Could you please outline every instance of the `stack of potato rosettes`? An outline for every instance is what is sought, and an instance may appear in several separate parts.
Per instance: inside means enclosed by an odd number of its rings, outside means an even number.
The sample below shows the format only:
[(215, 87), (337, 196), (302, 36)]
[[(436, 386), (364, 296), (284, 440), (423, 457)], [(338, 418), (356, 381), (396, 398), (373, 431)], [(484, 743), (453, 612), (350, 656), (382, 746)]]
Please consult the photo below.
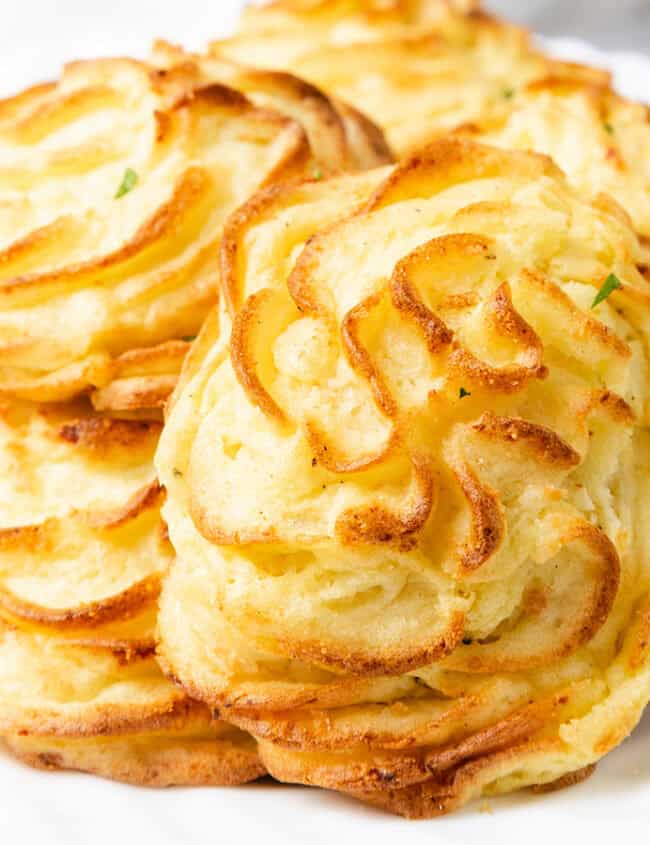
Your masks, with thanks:
[(154, 657), (156, 609), (161, 580), (174, 555), (159, 511), (164, 495), (151, 462), (162, 424), (161, 408), (173, 389), (184, 358), (209, 309), (218, 301), (218, 253), (225, 219), (254, 190), (283, 179), (377, 164), (388, 159), (380, 131), (350, 108), (346, 120), (317, 88), (284, 75), (252, 71), (249, 80), (222, 62), (219, 75), (177, 50), (159, 48), (151, 64), (126, 59), (76, 63), (67, 67), (60, 82), (37, 87), (0, 104), (0, 392), (2, 399), (3, 508), (0, 514), (0, 730), (16, 753), (37, 765), (83, 769), (119, 779), (156, 784), (242, 782), (263, 773), (252, 738), (218, 720), (164, 677)]
[(532, 47), (527, 32), (488, 16), (471, 0), (277, 0), (244, 13), (239, 33), (198, 54), (159, 40), (147, 62), (125, 59), (73, 62), (57, 83), (41, 85), (0, 103), (0, 447), (5, 469), (0, 485), (0, 731), (13, 752), (37, 767), (81, 769), (121, 780), (156, 785), (242, 783), (269, 771), (276, 779), (331, 788), (406, 816), (437, 816), (475, 797), (531, 786), (541, 791), (581, 781), (632, 730), (650, 696), (650, 574), (644, 517), (648, 483), (648, 316), (650, 269), (650, 127), (648, 107), (618, 97), (606, 72), (552, 60)]
[(3, 402), (0, 447), (7, 472), (3, 482), (3, 523), (0, 529), (0, 729), (12, 751), (38, 766), (82, 769), (126, 781), (164, 785), (175, 783), (231, 783), (257, 777), (263, 771), (252, 743), (244, 734), (214, 720), (206, 707), (194, 703), (163, 676), (154, 658), (156, 602), (162, 575), (174, 556), (159, 512), (163, 493), (155, 478), (152, 459), (161, 423), (96, 416), (83, 404), (49, 407)]

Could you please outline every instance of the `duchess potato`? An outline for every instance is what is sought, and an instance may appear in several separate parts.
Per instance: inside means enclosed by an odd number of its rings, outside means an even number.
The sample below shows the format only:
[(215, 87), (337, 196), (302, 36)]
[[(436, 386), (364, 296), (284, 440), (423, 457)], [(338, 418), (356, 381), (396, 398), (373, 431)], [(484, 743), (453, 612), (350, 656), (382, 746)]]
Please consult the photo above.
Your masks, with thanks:
[(365, 111), (383, 130), (396, 155), (404, 156), (445, 132), (458, 131), (487, 143), (514, 149), (531, 149), (552, 156), (577, 188), (593, 196), (602, 191), (612, 194), (631, 216), (638, 233), (650, 240), (650, 111), (646, 105), (627, 101), (614, 92), (608, 71), (557, 61), (535, 49), (527, 32), (507, 22), (495, 19), (478, 9), (451, 9), (440, 4), (390, 4), (380, 12), (371, 0), (337, 4), (303, 3), (288, 0), (249, 10), (236, 36), (211, 45), (214, 57), (230, 57), (262, 67), (289, 69)]
[(163, 511), (177, 555), (164, 582), (159, 615), (161, 665), (185, 690), (258, 738), (264, 764), (280, 780), (330, 787), (406, 815), (422, 817), (447, 812), (480, 795), (579, 780), (636, 725), (650, 693), (650, 575), (644, 512), (648, 481), (648, 290), (641, 272), (649, 257), (619, 205), (604, 195), (592, 199), (575, 190), (551, 160), (538, 154), (504, 151), (452, 136), (437, 141), (392, 168), (266, 191), (251, 200), (229, 223), (222, 247), (222, 307), (209, 317), (184, 367), (155, 459), (168, 496)]
[(331, 169), (348, 169), (388, 160), (380, 131), (350, 107), (340, 112), (321, 92), (292, 76), (203, 67), (189, 56), (159, 49), (159, 65), (118, 58), (69, 64), (58, 82), (37, 86), (0, 104), (0, 394), (37, 402), (65, 401), (95, 389), (95, 407), (124, 415), (161, 406), (173, 387), (184, 352), (217, 297), (218, 247), (225, 218), (256, 190), (268, 184)]
[(3, 402), (0, 426), (0, 450), (4, 463), (0, 540), (0, 732), (10, 749), (28, 763), (44, 768), (74, 768), (129, 782), (156, 785), (245, 782), (264, 773), (253, 740), (235, 728), (224, 725), (165, 678), (155, 659), (155, 618), (160, 579), (174, 556), (159, 510), (165, 493), (156, 480), (152, 460), (161, 425), (157, 422), (100, 416), (81, 400), (69, 404), (38, 406), (23, 402)]

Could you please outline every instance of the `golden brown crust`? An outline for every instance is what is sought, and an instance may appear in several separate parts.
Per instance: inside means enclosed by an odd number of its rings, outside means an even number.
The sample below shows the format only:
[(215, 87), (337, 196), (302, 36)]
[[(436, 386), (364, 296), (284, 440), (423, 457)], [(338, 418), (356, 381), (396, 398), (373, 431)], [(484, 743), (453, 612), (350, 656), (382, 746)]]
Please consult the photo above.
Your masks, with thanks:
[(164, 488), (156, 481), (155, 481), (135, 492), (125, 505), (110, 511), (99, 512), (88, 516), (88, 522), (93, 527), (107, 529), (116, 528), (124, 525), (127, 521), (132, 521), (147, 510), (158, 510), (164, 501), (165, 493)]
[(368, 382), (372, 390), (375, 401), (380, 411), (387, 417), (392, 418), (396, 416), (397, 408), (394, 400), (381, 374), (374, 366), (370, 355), (361, 341), (360, 336), (364, 322), (376, 307), (381, 304), (384, 292), (371, 294), (347, 312), (341, 323), (341, 335), (343, 346), (350, 366), (363, 378)]
[(580, 455), (551, 429), (520, 418), (506, 417), (498, 417), (487, 410), (471, 428), (484, 437), (500, 441), (523, 444), (534, 453), (536, 458), (554, 466), (565, 467), (575, 467), (580, 461)]
[(252, 740), (247, 743), (238, 738), (186, 738), (163, 735), (143, 740), (137, 738), (72, 739), (60, 740), (47, 737), (5, 737), (5, 743), (18, 759), (35, 768), (49, 771), (68, 770), (81, 771), (129, 784), (159, 788), (173, 786), (235, 786), (258, 779), (266, 773), (258, 757)]
[(273, 206), (274, 202), (288, 194), (292, 189), (290, 185), (282, 184), (269, 187), (256, 193), (231, 214), (225, 223), (220, 252), (220, 280), (221, 290), (225, 303), (231, 314), (235, 314), (241, 305), (242, 292), (238, 288), (238, 261), (239, 251), (246, 231), (260, 213)]
[(417, 544), (417, 535), (424, 526), (433, 509), (436, 497), (435, 479), (432, 464), (427, 456), (415, 454), (411, 457), (415, 492), (412, 500), (402, 513), (396, 514), (378, 504), (372, 504), (359, 508), (345, 510), (337, 519), (335, 528), (337, 537), (342, 545), (370, 544), (375, 545), (387, 544), (404, 551), (411, 549)]
[(492, 147), (481, 146), (477, 155), (477, 144), (452, 136), (439, 138), (402, 160), (393, 170), (390, 175), (373, 194), (364, 208), (365, 214), (374, 211), (396, 201), (427, 196), (431, 193), (441, 191), (446, 187), (474, 178), (489, 178), (498, 174), (504, 166), (515, 167), (519, 175), (533, 179), (546, 175), (551, 177), (560, 175), (560, 171), (550, 158), (544, 155), (509, 151), (505, 152)]
[(160, 423), (152, 421), (134, 420), (124, 420), (107, 417), (85, 417), (62, 424), (59, 433), (61, 439), (91, 453), (101, 453), (114, 447), (129, 449), (157, 438), (162, 427)]
[[(349, 792), (386, 792), (391, 794), (417, 785), (426, 790), (431, 783), (444, 783), (453, 778), (456, 771), (474, 761), (486, 760), (500, 753), (516, 747), (540, 733), (544, 726), (555, 713), (567, 707), (569, 695), (558, 694), (547, 699), (528, 704), (512, 712), (505, 718), (476, 733), (431, 751), (415, 746), (397, 752), (381, 747), (382, 743), (369, 742), (368, 746), (377, 748), (371, 755), (364, 747), (351, 742), (337, 754), (314, 754), (316, 748), (328, 751), (337, 747), (328, 747), (322, 740), (320, 746), (309, 744), (303, 750), (286, 742), (282, 734), (272, 746), (265, 737), (261, 744), (261, 753), (274, 777), (291, 782), (300, 782)], [(235, 721), (249, 726), (258, 737), (259, 724), (253, 719), (242, 719), (235, 713)], [(265, 723), (272, 737), (274, 722), (270, 720)]]
[[(461, 719), (468, 723), (489, 701), (489, 694), (461, 694), (458, 698), (442, 700), (433, 692), (430, 698), (420, 680), (410, 677), (410, 683), (402, 688), (411, 692), (419, 691), (422, 695), (367, 705), (349, 704), (360, 699), (359, 690), (340, 682), (338, 691), (331, 689), (329, 701), (322, 691), (311, 700), (286, 699), (284, 703), (289, 709), (267, 709), (272, 702), (257, 700), (250, 703), (242, 699), (217, 708), (228, 720), (261, 739), (290, 750), (341, 751), (361, 748), (412, 753), (423, 764), (422, 746), (434, 736), (444, 737)], [(366, 684), (366, 693), (372, 696), (371, 688)], [(393, 754), (392, 761), (399, 759)]]
[(596, 771), (596, 764), (591, 764), (580, 769), (570, 772), (551, 782), (543, 784), (535, 785), (531, 787), (532, 791), (538, 794), (544, 794), (564, 789), (583, 782), (590, 777)]
[(262, 318), (266, 306), (274, 300), (271, 290), (265, 289), (250, 297), (235, 317), (233, 323), (230, 348), (233, 369), (239, 381), (251, 400), (255, 404), (269, 417), (282, 424), (288, 421), (282, 410), (264, 387), (257, 373), (258, 358), (256, 330), (263, 322)]
[(160, 592), (160, 575), (154, 574), (144, 578), (121, 591), (107, 598), (72, 608), (49, 608), (23, 600), (4, 587), (0, 587), (0, 606), (12, 619), (46, 626), (62, 630), (86, 629), (98, 627), (110, 622), (127, 619), (140, 613), (147, 607), (154, 604)]
[(318, 420), (313, 418), (305, 420), (305, 435), (316, 464), (334, 473), (340, 474), (355, 473), (371, 469), (385, 462), (396, 454), (401, 438), (400, 430), (396, 427), (392, 428), (383, 445), (376, 451), (367, 453), (352, 457), (342, 450), (323, 428)]
[[(160, 591), (161, 570), (171, 558), (171, 546), (160, 531), (159, 509), (164, 499), (164, 490), (156, 481), (136, 491), (121, 507), (99, 512), (70, 512), (63, 519), (52, 518), (40, 524), (0, 530), (0, 554), (2, 558), (2, 578), (0, 582), (0, 607), (14, 620), (62, 630), (95, 629), (108, 623), (132, 618), (154, 604)], [(23, 577), (29, 583), (30, 574), (44, 587), (43, 561), (52, 560), (51, 578), (67, 582), (71, 576), (65, 570), (57, 572), (56, 563), (60, 555), (64, 561), (75, 553), (83, 554), (66, 535), (70, 530), (79, 537), (86, 554), (91, 555), (87, 547), (94, 541), (102, 544), (104, 573), (86, 573), (81, 566), (78, 572), (82, 580), (79, 590), (92, 588), (93, 578), (109, 592), (101, 598), (66, 606), (45, 604), (17, 595), (11, 580), (18, 575), (19, 567), (7, 565), (18, 554), (32, 561), (33, 572), (22, 561)], [(138, 529), (146, 537), (151, 533), (151, 546), (149, 553), (159, 557), (148, 562), (139, 576), (120, 588), (113, 585), (111, 575), (119, 585), (121, 578), (109, 568), (125, 563), (110, 557), (115, 554), (120, 558), (136, 553), (122, 534)], [(114, 550), (111, 545), (112, 540), (118, 544)], [(102, 584), (102, 577), (106, 577), (106, 585)]]
[(98, 411), (111, 411), (115, 412), (162, 408), (175, 388), (178, 379), (178, 375), (159, 375), (154, 377), (149, 376), (135, 377), (114, 382), (101, 389), (93, 391), (92, 398), (93, 407)]
[(451, 812), (466, 803), (476, 792), (476, 784), (490, 779), (493, 774), (510, 761), (519, 761), (536, 752), (546, 750), (553, 743), (541, 741), (537, 743), (526, 742), (496, 753), (471, 761), (439, 779), (434, 778), (423, 783), (401, 789), (376, 791), (359, 791), (345, 790), (364, 802), (410, 819), (423, 819), (437, 817)]
[(424, 665), (437, 662), (447, 655), (453, 652), (462, 639), (464, 627), (464, 616), (460, 613), (453, 613), (450, 618), (447, 629), (444, 634), (431, 639), (428, 643), (418, 644), (414, 647), (394, 647), (382, 654), (375, 651), (369, 654), (359, 650), (344, 650), (339, 643), (338, 648), (322, 642), (313, 642), (303, 639), (299, 642), (288, 640), (282, 644), (287, 654), (296, 659), (309, 663), (315, 663), (354, 676), (365, 677), (399, 675)]
[(496, 492), (482, 484), (468, 466), (460, 465), (454, 468), (454, 473), (471, 512), (471, 536), (463, 550), (459, 569), (464, 573), (471, 573), (487, 562), (501, 546), (505, 532), (505, 524), (502, 508)]
[[(156, 676), (151, 647), (140, 651), (135, 644), (128, 644), (120, 649), (117, 643), (104, 644), (96, 643), (91, 644), (70, 640), (60, 642), (48, 649), (51, 658), (58, 661), (57, 650), (65, 663), (68, 677), (57, 681), (69, 684), (68, 698), (60, 701), (49, 700), (44, 696), (36, 703), (42, 692), (38, 688), (44, 679), (25, 678), (11, 702), (3, 701), (0, 710), (0, 730), (1, 734), (72, 737), (111, 736), (148, 731), (164, 730), (186, 721), (189, 715), (204, 712), (202, 707)], [(75, 700), (77, 659), (92, 673), (95, 659), (102, 662), (100, 671), (108, 673), (102, 678), (107, 694), (92, 697)], [(131, 684), (132, 698), (125, 698), (118, 692), (111, 702), (111, 682)], [(7, 638), (17, 638), (28, 646), (30, 634), (10, 632), (3, 633), (3, 649), (7, 648)], [(154, 679), (154, 686), (148, 687), (148, 677)]]
[(365, 113), (337, 97), (334, 101), (344, 123), (349, 145), (356, 151), (356, 157), (361, 166), (380, 166), (389, 164), (395, 160), (395, 156), (381, 127), (370, 119)]
[(163, 407), (176, 386), (184, 359), (190, 348), (192, 337), (181, 340), (171, 340), (156, 346), (127, 351), (113, 361), (110, 370), (110, 379), (105, 386), (93, 391), (90, 398), (94, 408), (98, 411), (117, 413), (128, 411), (145, 411)]

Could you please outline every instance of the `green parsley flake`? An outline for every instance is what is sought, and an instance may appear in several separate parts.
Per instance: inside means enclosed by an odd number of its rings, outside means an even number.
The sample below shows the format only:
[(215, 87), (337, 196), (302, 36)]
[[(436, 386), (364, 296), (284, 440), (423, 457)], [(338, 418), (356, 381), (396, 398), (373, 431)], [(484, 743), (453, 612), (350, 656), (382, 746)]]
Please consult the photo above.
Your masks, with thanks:
[(313, 178), (318, 181), (320, 181), (323, 177), (323, 173), (321, 169), (315, 169), (313, 172)]
[(607, 122), (603, 122), (603, 127), (608, 134), (613, 135), (614, 133), (614, 128), (611, 123)]
[(190, 342), (194, 341), (196, 337), (196, 335), (189, 335), (183, 337), (182, 340), (189, 343)]
[(615, 274), (610, 274), (605, 281), (595, 297), (591, 305), (592, 309), (610, 296), (613, 291), (622, 287), (622, 284)]
[(471, 396), (471, 393), (467, 391), (464, 387), (461, 387), (459, 393), (459, 397), (460, 399)]
[(126, 168), (122, 181), (115, 195), (115, 199), (120, 198), (131, 191), (136, 186), (138, 179), (138, 174), (131, 168)]
[(505, 88), (502, 93), (504, 98), (507, 99), (511, 99), (513, 98), (515, 93), (515, 89), (511, 88)]

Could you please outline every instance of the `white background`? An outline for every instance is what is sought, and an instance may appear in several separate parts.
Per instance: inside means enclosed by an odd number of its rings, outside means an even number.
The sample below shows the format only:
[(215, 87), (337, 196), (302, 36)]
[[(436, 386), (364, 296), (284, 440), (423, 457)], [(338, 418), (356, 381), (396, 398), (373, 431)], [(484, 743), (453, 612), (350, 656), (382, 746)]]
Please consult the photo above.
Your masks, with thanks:
[[(134, 54), (144, 56), (153, 36), (181, 42), (189, 48), (199, 48), (211, 39), (229, 33), (245, 0), (0, 0), (0, 96), (8, 94), (27, 84), (55, 77), (61, 64), (67, 60), (105, 55)], [(598, 44), (627, 43), (650, 54), (650, 0), (484, 0), (484, 5), (499, 13), (509, 12), (521, 22), (536, 22), (542, 25), (545, 33), (584, 33), (586, 28)], [(637, 62), (624, 56), (617, 56), (622, 62), (629, 96), (650, 99), (650, 86)], [(585, 11), (581, 16), (577, 10), (583, 7)]]
[[(476, 804), (451, 817), (427, 822), (407, 822), (364, 807), (346, 798), (316, 790), (263, 783), (236, 789), (175, 789), (160, 791), (130, 787), (72, 773), (53, 774), (31, 771), (0, 751), (0, 843), (11, 845), (130, 845), (134, 843), (201, 845), (211, 844), (324, 845), (365, 841), (374, 845), (435, 843), (495, 845), (576, 842), (623, 842), (630, 836), (644, 843), (650, 834), (650, 713), (631, 739), (599, 765), (596, 775), (582, 785), (541, 798), (523, 794)], [(195, 48), (228, 31), (236, 18), (237, 0), (0, 0), (0, 94), (8, 94), (26, 84), (54, 77), (61, 63), (72, 58), (126, 54), (145, 55), (151, 38), (159, 35)], [(580, 59), (605, 62), (617, 69), (618, 86), (630, 96), (650, 97), (650, 60), (623, 54), (604, 56), (570, 40), (553, 44), (560, 53)]]

